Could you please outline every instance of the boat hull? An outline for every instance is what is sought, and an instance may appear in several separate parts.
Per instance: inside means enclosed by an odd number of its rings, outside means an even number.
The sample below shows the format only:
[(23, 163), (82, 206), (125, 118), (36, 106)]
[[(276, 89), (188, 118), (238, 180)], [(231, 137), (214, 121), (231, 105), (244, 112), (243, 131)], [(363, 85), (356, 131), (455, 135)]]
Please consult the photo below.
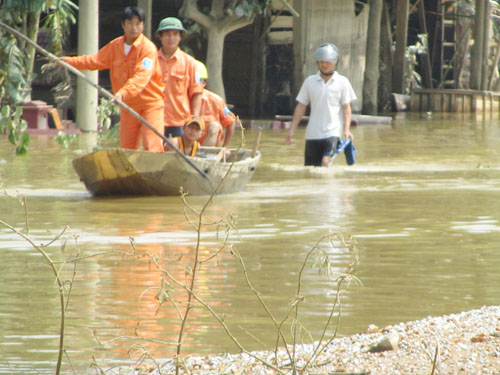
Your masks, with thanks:
[[(224, 194), (238, 192), (244, 189), (254, 172), (260, 158), (259, 152), (252, 158), (250, 150), (234, 150), (230, 159), (226, 161), (218, 161), (211, 158), (189, 158), (207, 176), (205, 177), (189, 164), (179, 155), (173, 152), (157, 153), (147, 151), (110, 148), (94, 152), (73, 160), (73, 167), (90, 193), (96, 196), (109, 195), (158, 195), (163, 196), (180, 195), (182, 191), (191, 195), (209, 195), (216, 189), (223, 179), (227, 175), (216, 194)], [(218, 148), (201, 148), (209, 155), (214, 155)], [(236, 155), (238, 160), (233, 163), (231, 159)]]

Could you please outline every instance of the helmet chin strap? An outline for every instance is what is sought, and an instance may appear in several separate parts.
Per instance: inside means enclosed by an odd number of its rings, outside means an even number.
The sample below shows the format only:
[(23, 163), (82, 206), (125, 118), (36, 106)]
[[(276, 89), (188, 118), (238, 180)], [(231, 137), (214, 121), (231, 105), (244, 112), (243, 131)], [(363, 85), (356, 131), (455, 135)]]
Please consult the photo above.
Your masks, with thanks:
[(334, 71), (328, 72), (326, 73), (320, 70), (321, 71), (321, 75), (325, 76), (329, 77), (327, 76), (332, 76), (334, 73)]

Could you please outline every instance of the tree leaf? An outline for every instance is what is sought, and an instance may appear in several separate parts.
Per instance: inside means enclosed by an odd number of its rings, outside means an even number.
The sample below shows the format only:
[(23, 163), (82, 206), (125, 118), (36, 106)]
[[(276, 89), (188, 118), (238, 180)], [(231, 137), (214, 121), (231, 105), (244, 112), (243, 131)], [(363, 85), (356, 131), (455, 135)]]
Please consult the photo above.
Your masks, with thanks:
[(24, 155), (26, 154), (28, 149), (26, 145), (21, 145), (16, 147), (16, 154), (19, 155)]
[(21, 137), (21, 143), (22, 145), (27, 147), (29, 144), (31, 139), (29, 133), (25, 132), (24, 132)]

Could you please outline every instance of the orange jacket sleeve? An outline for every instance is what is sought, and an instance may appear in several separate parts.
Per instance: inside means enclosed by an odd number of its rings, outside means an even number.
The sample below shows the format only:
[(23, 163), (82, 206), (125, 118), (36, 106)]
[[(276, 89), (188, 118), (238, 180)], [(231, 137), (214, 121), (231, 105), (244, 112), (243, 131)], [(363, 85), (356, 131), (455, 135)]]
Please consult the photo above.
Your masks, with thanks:
[(95, 54), (88, 55), (84, 55), (73, 57), (65, 57), (65, 62), (71, 65), (75, 68), (81, 70), (102, 70), (111, 68), (113, 52), (113, 47), (111, 44), (107, 44)]

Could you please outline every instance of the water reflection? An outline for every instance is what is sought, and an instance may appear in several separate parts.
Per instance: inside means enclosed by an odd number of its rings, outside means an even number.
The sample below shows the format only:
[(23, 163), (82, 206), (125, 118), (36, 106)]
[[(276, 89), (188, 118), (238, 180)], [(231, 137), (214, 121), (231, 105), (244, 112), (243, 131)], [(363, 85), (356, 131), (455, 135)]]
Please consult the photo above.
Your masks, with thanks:
[[(278, 318), (283, 318), (296, 292), (297, 273), (308, 250), (328, 231), (346, 231), (354, 234), (360, 253), (359, 276), (364, 286), (354, 286), (345, 297), (340, 334), (358, 333), (372, 323), (380, 326), (499, 303), (499, 256), (500, 127), (497, 120), (455, 116), (416, 116), (393, 121), (393, 125), (359, 125), (354, 131), (358, 162), (349, 168), (340, 155), (330, 170), (302, 166), (304, 145), (299, 128), (294, 148), (284, 146), (284, 131), (265, 130), (261, 144), (262, 160), (245, 192), (215, 198), (206, 215), (209, 222), (226, 215), (235, 215), (237, 230), (230, 239), (244, 257), (250, 278)], [(115, 254), (89, 258), (78, 263), (75, 284), (68, 312), (67, 344), (74, 366), (84, 374), (93, 356), (109, 364), (126, 362), (131, 343), (144, 345), (158, 358), (172, 352), (172, 346), (155, 341), (138, 341), (123, 338), (137, 336), (155, 340), (175, 341), (179, 323), (178, 311), (165, 304), (158, 309), (157, 295), (163, 276), (144, 254), (159, 256), (163, 267), (183, 281), (188, 276), (197, 234), (185, 219), (182, 203), (178, 197), (91, 198), (72, 169), (71, 160), (89, 149), (83, 142), (65, 151), (51, 138), (34, 136), (28, 156), (16, 157), (6, 139), (0, 136), (0, 181), (12, 196), (18, 191), (27, 195), (29, 232), (35, 243), (47, 243), (68, 224), (83, 255), (111, 251)], [(58, 302), (54, 281), (39, 255), (27, 242), (0, 226), (0, 256), (2, 289), (0, 293), (0, 372), (27, 373), (52, 373), (57, 350)], [(248, 287), (237, 258), (227, 250), (202, 266), (197, 287), (201, 295), (218, 311), (241, 341), (252, 350), (273, 346), (275, 336), (272, 324)], [(186, 350), (197, 353), (218, 352), (236, 349), (206, 311), (194, 309), (185, 339)], [(314, 334), (321, 330), (332, 295), (332, 286), (314, 270), (307, 270), (305, 321)], [(16, 199), (0, 196), (0, 218), (22, 231), (26, 225), (24, 210)], [(221, 240), (216, 228), (209, 228), (201, 234), (203, 259), (217, 250)], [(338, 270), (350, 261), (343, 252), (331, 251), (331, 258)], [(61, 257), (62, 239), (46, 249), (55, 258)], [(204, 197), (191, 197), (188, 202), (198, 209), (205, 201)], [(131, 252), (130, 236), (134, 238), (138, 259), (124, 253)], [(177, 292), (174, 299), (181, 305), (185, 302), (185, 293)], [(247, 144), (252, 145), (254, 132), (247, 131)], [(94, 333), (106, 344), (104, 348), (93, 338)], [(65, 268), (65, 277), (70, 277), (72, 268)]]

